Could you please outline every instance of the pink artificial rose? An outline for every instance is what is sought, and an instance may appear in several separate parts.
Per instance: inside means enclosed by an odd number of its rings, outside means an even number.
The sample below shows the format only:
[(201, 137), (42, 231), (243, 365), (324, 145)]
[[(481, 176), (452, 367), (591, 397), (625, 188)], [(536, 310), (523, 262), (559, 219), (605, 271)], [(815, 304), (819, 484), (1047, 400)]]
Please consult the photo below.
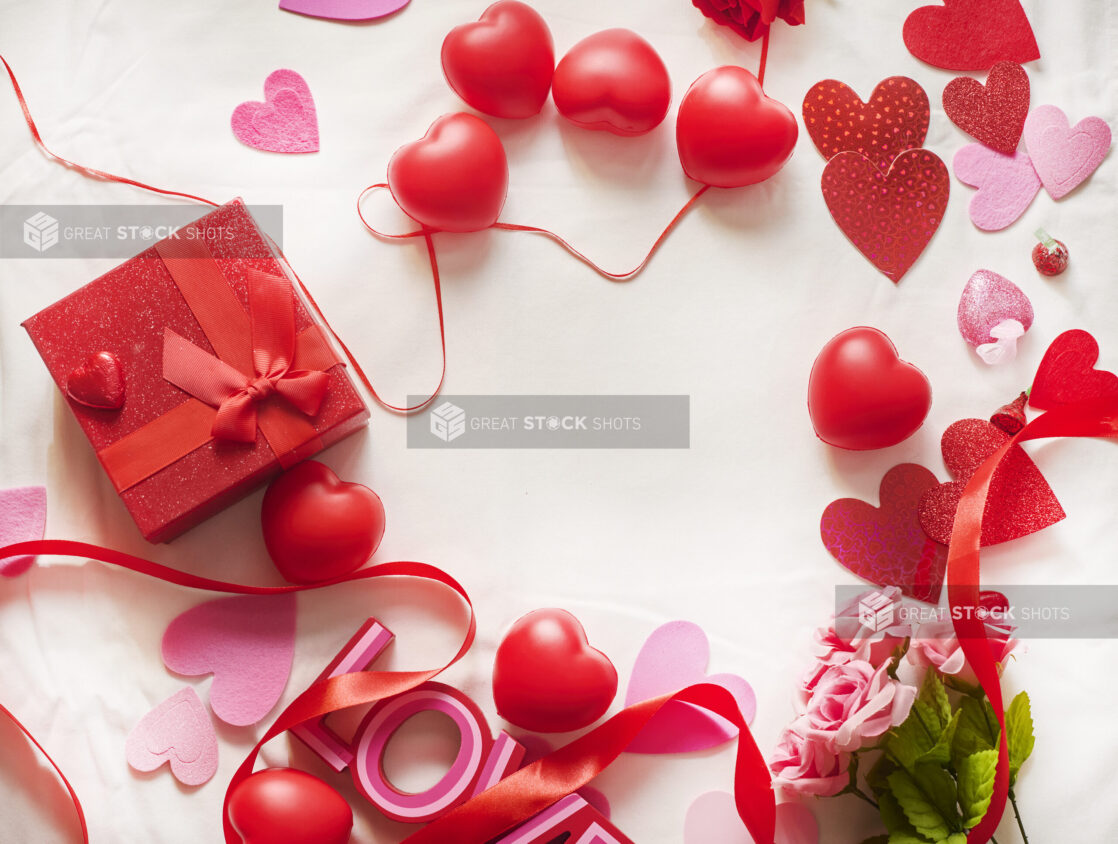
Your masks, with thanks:
[[(918, 667), (934, 667), (943, 674), (956, 676), (963, 682), (973, 686), (978, 684), (977, 677), (968, 663), (951, 621), (947, 620), (922, 623), (911, 640), (908, 660)], [(1009, 655), (1019, 647), (1021, 641), (1012, 637), (1012, 627), (991, 624), (987, 624), (986, 629), (991, 655), (996, 663), (1004, 664)]]
[(773, 754), (770, 768), (774, 776), (774, 784), (796, 794), (825, 797), (834, 796), (845, 788), (849, 782), (849, 771), (850, 755), (846, 753), (836, 753), (825, 741), (805, 735), (797, 730), (797, 723), (785, 730)]
[[(830, 665), (857, 660), (864, 660), (877, 667), (887, 660), (904, 641), (912, 635), (912, 625), (898, 621), (881, 630), (875, 631), (863, 625), (859, 615), (859, 605), (861, 600), (874, 593), (867, 592), (854, 599), (835, 616), (829, 627), (819, 629), (813, 634), (815, 655), (823, 664)], [(898, 587), (889, 587), (880, 591), (881, 595), (899, 607), (904, 597)]]
[(772, 22), (778, 18), (791, 25), (799, 25), (805, 23), (804, 0), (692, 0), (693, 5), (716, 24), (727, 26), (749, 41), (754, 41), (767, 33)]
[(907, 718), (918, 691), (888, 675), (888, 662), (876, 668), (867, 661), (854, 660), (843, 664), (831, 666), (821, 673), (804, 703), (802, 721), (806, 736), (825, 742), (836, 752), (850, 752), (858, 750), (893, 727), (898, 726)]

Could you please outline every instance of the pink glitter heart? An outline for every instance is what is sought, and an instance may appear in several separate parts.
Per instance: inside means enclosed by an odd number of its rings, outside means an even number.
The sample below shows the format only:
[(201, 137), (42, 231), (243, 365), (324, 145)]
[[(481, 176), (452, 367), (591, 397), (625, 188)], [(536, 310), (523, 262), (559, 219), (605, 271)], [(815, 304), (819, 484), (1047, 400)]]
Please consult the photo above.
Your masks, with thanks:
[(958, 151), (953, 160), (954, 174), (962, 183), (979, 188), (968, 205), (969, 216), (976, 227), (985, 231), (997, 231), (1008, 227), (1026, 211), (1041, 188), (1041, 181), (1028, 155), (1021, 150), (1009, 155), (998, 152), (981, 144), (968, 144)]
[(1013, 282), (997, 273), (983, 269), (974, 273), (965, 286), (958, 307), (958, 324), (961, 335), (972, 346), (995, 342), (995, 338), (991, 334), (991, 329), (1006, 320), (1017, 320), (1027, 332), (1033, 323), (1034, 313), (1030, 300)]
[(279, 69), (270, 74), (264, 84), (265, 102), (249, 101), (237, 106), (232, 115), (231, 124), (234, 135), (244, 144), (261, 150), (285, 153), (298, 153), (315, 152), (320, 149), (316, 109), (309, 87), (301, 75), (291, 69)]
[(1060, 199), (1079, 185), (1101, 164), (1111, 145), (1111, 130), (1105, 121), (1097, 117), (1087, 117), (1071, 128), (1065, 113), (1056, 106), (1046, 105), (1034, 109), (1027, 118), (1024, 130), (1024, 140), (1033, 164), (1046, 189), (1053, 199)]

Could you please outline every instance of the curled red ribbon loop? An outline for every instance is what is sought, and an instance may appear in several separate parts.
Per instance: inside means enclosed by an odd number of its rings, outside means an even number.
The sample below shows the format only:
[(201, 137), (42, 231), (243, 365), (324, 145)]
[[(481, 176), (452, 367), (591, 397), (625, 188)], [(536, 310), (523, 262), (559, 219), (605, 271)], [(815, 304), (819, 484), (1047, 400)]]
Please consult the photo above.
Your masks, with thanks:
[(1009, 787), (1008, 745), (1005, 724), (1005, 709), (998, 668), (990, 648), (985, 624), (978, 612), (981, 586), (980, 557), (982, 522), (991, 482), (999, 465), (1012, 448), (1024, 441), (1056, 437), (1118, 437), (1118, 398), (1103, 399), (1054, 409), (1045, 413), (1027, 425), (986, 460), (969, 480), (955, 515), (947, 566), (948, 594), (954, 628), (965, 655), (990, 701), (1000, 726), (999, 757), (992, 800), (984, 818), (968, 835), (968, 844), (986, 844), (992, 837), (1004, 813)]
[(256, 403), (276, 393), (308, 417), (316, 415), (328, 391), (330, 378), (327, 372), (319, 370), (291, 370), (296, 342), (293, 293), (289, 281), (254, 270), (250, 273), (249, 313), (252, 333), (252, 357), (255, 374), (250, 376), (194, 345), (170, 329), (164, 332), (163, 377), (204, 403), (218, 408), (212, 431), (213, 437), (243, 442), (253, 442), (256, 438), (257, 420)]

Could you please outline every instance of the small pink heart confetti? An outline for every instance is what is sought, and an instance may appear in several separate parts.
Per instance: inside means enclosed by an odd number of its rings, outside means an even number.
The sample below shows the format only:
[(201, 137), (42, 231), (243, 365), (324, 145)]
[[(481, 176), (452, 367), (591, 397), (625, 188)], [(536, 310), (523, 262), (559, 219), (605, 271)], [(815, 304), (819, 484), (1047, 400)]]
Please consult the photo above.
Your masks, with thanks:
[(294, 593), (275, 596), (238, 596), (209, 601), (184, 612), (170, 623), (162, 639), (162, 657), (167, 668), (181, 675), (194, 676), (212, 673), (214, 678), (210, 691), (210, 703), (215, 715), (223, 721), (236, 726), (256, 724), (276, 705), (286, 685), (293, 661), (296, 619), (296, 599)]
[(201, 701), (192, 687), (187, 687), (176, 693), (145, 715), (127, 737), (125, 751), (128, 764), (137, 771), (146, 772), (154, 771), (165, 763), (169, 763), (172, 774), (185, 785), (194, 786), (202, 785), (213, 777), (218, 768), (218, 747), (212, 723)]
[[(708, 682), (722, 686), (733, 694), (747, 723), (751, 722), (756, 713), (756, 699), (752, 687), (741, 677), (728, 674), (706, 675), (710, 652), (708, 638), (700, 626), (686, 621), (675, 621), (660, 626), (647, 639), (637, 657), (626, 693), (626, 705), (680, 690), (692, 684)], [(629, 745), (628, 752), (652, 754), (688, 752), (710, 748), (726, 742), (737, 735), (738, 729), (720, 717), (705, 713), (687, 703), (673, 702), (665, 706)]]
[(999, 338), (992, 333), (995, 327), (1006, 321), (1013, 320), (1020, 324), (1023, 333), (1031, 327), (1034, 317), (1033, 308), (1029, 299), (1012, 281), (990, 270), (981, 269), (975, 272), (968, 281), (960, 298), (957, 316), (959, 331), (966, 342), (975, 347), (996, 342)]
[(316, 109), (309, 87), (301, 75), (291, 69), (279, 69), (269, 75), (264, 84), (265, 102), (249, 101), (237, 106), (232, 115), (231, 124), (233, 133), (242, 143), (261, 150), (284, 153), (305, 153), (319, 151), (319, 139)]
[[(695, 800), (686, 814), (683, 844), (754, 844), (754, 840), (739, 817), (733, 794), (718, 791), (705, 793)], [(819, 838), (818, 822), (809, 808), (803, 804), (792, 802), (786, 802), (776, 805), (776, 844), (818, 844)]]
[[(41, 486), (30, 486), (0, 490), (0, 547), (21, 542), (43, 539), (45, 531), (47, 504), (46, 488)], [(0, 560), (0, 575), (7, 577), (16, 577), (27, 571), (36, 559), (30, 556), (21, 556)]]
[(963, 183), (978, 188), (968, 206), (969, 215), (975, 226), (985, 231), (997, 231), (1008, 227), (1026, 211), (1041, 188), (1041, 181), (1028, 155), (1020, 150), (1009, 156), (980, 144), (968, 144), (958, 151), (953, 160), (954, 175)]
[(1104, 159), (1111, 144), (1111, 129), (1105, 121), (1097, 117), (1087, 117), (1071, 128), (1065, 113), (1056, 106), (1046, 105), (1035, 108), (1026, 119), (1023, 138), (1034, 167), (1049, 194), (1057, 200), (1069, 193), (1094, 172)]

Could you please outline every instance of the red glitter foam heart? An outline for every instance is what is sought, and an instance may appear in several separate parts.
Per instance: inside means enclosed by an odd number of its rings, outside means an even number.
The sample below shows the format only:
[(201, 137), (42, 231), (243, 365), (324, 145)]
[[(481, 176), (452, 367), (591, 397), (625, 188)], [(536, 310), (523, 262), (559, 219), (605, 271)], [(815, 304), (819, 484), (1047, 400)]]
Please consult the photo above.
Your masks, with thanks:
[(932, 472), (916, 464), (900, 464), (887, 471), (880, 484), (880, 508), (855, 498), (839, 499), (828, 505), (822, 516), (820, 528), (824, 544), (835, 559), (856, 575), (879, 586), (897, 586), (908, 596), (933, 603), (938, 602), (945, 572), (947, 548), (931, 540), (921, 527), (917, 514), (917, 507), (923, 495), (937, 487), (938, 481)]
[(863, 154), (880, 169), (886, 171), (900, 152), (922, 146), (927, 134), (930, 116), (930, 106), (927, 94), (917, 82), (905, 76), (892, 76), (878, 83), (867, 102), (863, 102), (855, 91), (843, 82), (829, 79), (817, 83), (805, 95), (802, 108), (804, 123), (808, 134), (826, 160), (841, 152), (851, 151)]
[(938, 156), (926, 149), (912, 149), (899, 154), (886, 174), (860, 153), (844, 152), (833, 157), (825, 167), (822, 178), (822, 191), (829, 210), (841, 230), (872, 264), (895, 283), (899, 282), (926, 247), (942, 220), (949, 196), (950, 182), (947, 168)]
[(116, 357), (107, 351), (102, 351), (91, 355), (80, 365), (71, 371), (66, 381), (66, 393), (74, 401), (87, 407), (99, 409), (118, 409), (123, 406), (125, 398), (125, 383), (120, 364)]
[(1041, 58), (1033, 31), (1019, 0), (943, 0), (943, 5), (922, 6), (913, 11), (905, 21), (903, 29), (904, 43), (915, 57), (932, 65), (949, 70), (987, 70), (1002, 59), (1023, 63)]
[[(1051, 489), (1031, 458), (1018, 446), (1014, 446), (994, 473), (984, 513), (981, 545), (991, 546), (1034, 533), (1063, 519), (1066, 515)], [(949, 543), (955, 515), (961, 496), (970, 478), (986, 459), (1012, 437), (994, 423), (980, 419), (964, 419), (950, 425), (941, 439), (941, 450), (949, 472), (957, 480), (943, 484), (925, 493), (919, 503), (919, 521), (929, 537), (939, 542)]]
[(1004, 61), (994, 65), (989, 74), (985, 85), (970, 77), (959, 77), (948, 83), (943, 92), (943, 105), (945, 113), (956, 126), (988, 147), (1010, 155), (1015, 152), (1022, 134), (1030, 103), (1030, 84), (1028, 74), (1020, 64)]
[(1084, 330), (1072, 329), (1058, 336), (1048, 348), (1038, 368), (1029, 396), (1029, 404), (1035, 408), (1048, 409), (1078, 402), (1118, 395), (1118, 376), (1111, 372), (1094, 368), (1099, 356), (1099, 347), (1094, 337)]

